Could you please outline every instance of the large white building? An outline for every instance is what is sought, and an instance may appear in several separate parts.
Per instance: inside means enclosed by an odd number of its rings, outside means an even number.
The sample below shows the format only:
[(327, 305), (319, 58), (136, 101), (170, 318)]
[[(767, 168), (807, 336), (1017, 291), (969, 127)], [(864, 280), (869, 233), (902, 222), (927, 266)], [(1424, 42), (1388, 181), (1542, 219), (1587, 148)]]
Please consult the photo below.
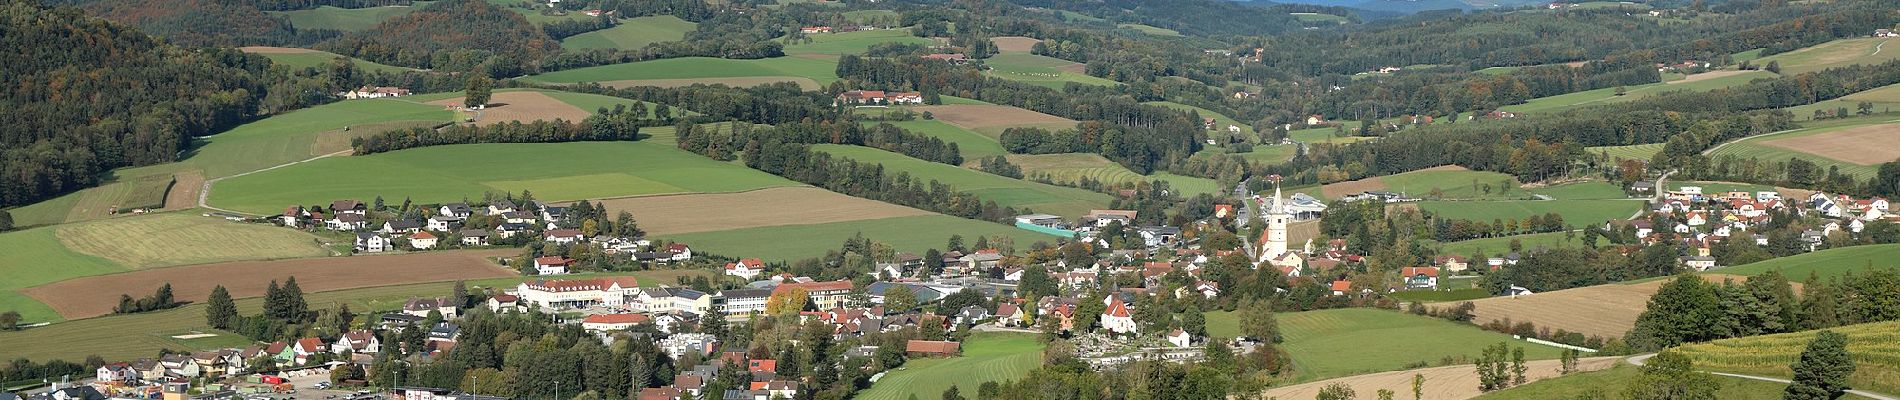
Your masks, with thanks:
[(1260, 240), (1259, 262), (1263, 262), (1278, 258), (1288, 252), (1288, 244), (1287, 227), (1292, 217), (1287, 211), (1286, 203), (1283, 199), (1277, 177), (1272, 178), (1275, 185), (1274, 194), (1264, 216), (1269, 225)]
[(584, 306), (597, 304), (614, 305), (624, 305), (629, 297), (637, 295), (640, 289), (636, 279), (632, 277), (608, 277), (604, 278), (575, 280), (538, 280), (519, 284), (515, 293), (524, 304), (531, 306), (547, 306), (558, 307)]

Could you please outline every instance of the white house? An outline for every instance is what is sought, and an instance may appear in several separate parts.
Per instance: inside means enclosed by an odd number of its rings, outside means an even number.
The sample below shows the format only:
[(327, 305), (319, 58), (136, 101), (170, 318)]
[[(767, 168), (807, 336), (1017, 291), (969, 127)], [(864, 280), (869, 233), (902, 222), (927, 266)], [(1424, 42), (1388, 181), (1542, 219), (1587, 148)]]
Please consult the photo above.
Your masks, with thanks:
[(375, 354), (380, 352), (380, 340), (373, 331), (365, 330), (355, 330), (347, 333), (338, 338), (330, 347), (333, 353), (340, 354), (347, 352), (354, 354)]
[(595, 304), (616, 305), (624, 305), (629, 297), (637, 294), (639, 288), (637, 279), (630, 277), (610, 277), (606, 278), (579, 280), (540, 280), (522, 283), (518, 285), (515, 293), (526, 306), (582, 306)]
[(441, 232), (448, 232), (456, 226), (460, 225), (464, 219), (460, 217), (447, 216), (443, 215), (438, 215), (428, 219), (426, 225), (426, 230)]
[(504, 199), (492, 201), (487, 207), (486, 214), (492, 216), (515, 212), (517, 208), (513, 201)]
[(1405, 281), (1406, 288), (1423, 289), (1436, 289), (1438, 281), (1439, 268), (1429, 267), (1405, 267), (1401, 269), (1400, 277)]
[(546, 232), (545, 241), (563, 244), (572, 244), (585, 239), (580, 230), (576, 229), (555, 229)]
[(1166, 337), (1167, 341), (1175, 347), (1191, 347), (1192, 336), (1181, 329), (1176, 329)]
[(359, 252), (373, 253), (387, 251), (391, 245), (388, 238), (380, 234), (372, 232), (360, 232), (356, 235), (355, 244), (355, 250)]
[(754, 279), (764, 271), (764, 265), (761, 259), (755, 258), (746, 258), (734, 263), (728, 263), (725, 267), (725, 275), (735, 276), (749, 281)]
[(568, 273), (575, 260), (567, 258), (563, 256), (545, 256), (534, 259), (534, 265), (537, 275), (559, 275)]
[(1716, 259), (1708, 256), (1685, 256), (1680, 259), (1684, 266), (1695, 269), (1697, 271), (1706, 271), (1715, 267)]
[(362, 214), (346, 213), (335, 213), (331, 218), (324, 221), (327, 228), (333, 230), (356, 230), (367, 229), (368, 223)]
[(767, 289), (736, 289), (720, 291), (715, 297), (714, 301), (719, 311), (728, 316), (745, 316), (763, 313), (772, 291)]
[(418, 249), (429, 249), (434, 247), (438, 241), (437, 237), (425, 231), (421, 232), (418, 232), (412, 235), (408, 239), (411, 247)]

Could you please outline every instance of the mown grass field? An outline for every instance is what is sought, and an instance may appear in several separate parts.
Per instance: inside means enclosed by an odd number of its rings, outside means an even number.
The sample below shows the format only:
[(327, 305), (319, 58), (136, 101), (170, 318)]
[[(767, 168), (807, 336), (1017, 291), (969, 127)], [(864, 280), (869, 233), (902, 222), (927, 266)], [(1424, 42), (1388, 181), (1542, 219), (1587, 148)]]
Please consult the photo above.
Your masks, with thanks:
[(1627, 86), (1623, 96), (1616, 96), (1616, 88), (1612, 87), (1545, 97), (1533, 99), (1523, 104), (1504, 106), (1500, 110), (1521, 113), (1532, 113), (1555, 112), (1602, 103), (1632, 100), (1659, 93), (1682, 90), (1703, 91), (1745, 84), (1754, 79), (1775, 77), (1775, 74), (1764, 71), (1749, 71), (1740, 73), (1717, 71), (1725, 76), (1674, 83), (1662, 83)]
[(284, 11), (272, 11), (268, 13), (287, 17), (298, 29), (332, 29), (344, 31), (356, 31), (367, 30), (388, 19), (403, 15), (426, 6), (433, 2), (423, 1), (416, 1), (408, 6), (395, 6), (349, 9), (330, 6), (321, 6), (313, 9)]
[(1877, 171), (1877, 165), (1862, 164), (1834, 159), (1821, 154), (1809, 153), (1773, 145), (1766, 142), (1800, 138), (1826, 140), (1827, 135), (1895, 121), (1891, 118), (1881, 118), (1877, 117), (1842, 120), (1817, 121), (1803, 123), (1804, 127), (1796, 131), (1749, 138), (1725, 146), (1712, 153), (1712, 157), (1730, 155), (1741, 158), (1756, 158), (1764, 161), (1785, 162), (1793, 157), (1816, 163), (1824, 171), (1831, 167), (1839, 167), (1841, 173), (1864, 180), (1875, 175)]
[(1751, 62), (1758, 65), (1765, 65), (1770, 62), (1778, 62), (1783, 74), (1792, 75), (1835, 67), (1862, 64), (1874, 64), (1900, 58), (1900, 51), (1885, 49), (1884, 46), (1899, 44), (1890, 38), (1882, 38), (1861, 37), (1834, 40), (1814, 46), (1760, 58)]
[(1008, 154), (995, 139), (982, 134), (937, 120), (929, 120), (917, 119), (909, 121), (884, 122), (880, 121), (867, 121), (862, 123), (867, 126), (873, 126), (883, 123), (888, 123), (910, 131), (923, 134), (940, 139), (957, 145), (960, 153), (966, 160), (975, 160), (979, 158)]
[[(62, 318), (48, 306), (18, 292), (17, 290), (48, 283), (79, 277), (124, 272), (127, 268), (100, 257), (79, 253), (66, 248), (58, 238), (54, 226), (0, 233), (0, 252), (7, 255), (0, 258), (0, 310), (18, 311), (26, 323), (58, 321)], [(0, 354), (12, 354), (1, 350)]]
[(1138, 174), (1097, 154), (1075, 153), (1030, 155), (1008, 155), (1011, 162), (1021, 167), (1026, 177), (1045, 176), (1056, 182), (1068, 184), (1079, 182), (1084, 178), (1097, 181), (1111, 183), (1146, 182), (1159, 180), (1168, 182), (1170, 188), (1184, 197), (1205, 193), (1218, 194), (1221, 185), (1211, 179), (1176, 175), (1164, 172), (1147, 175)]
[(1712, 270), (1708, 273), (1716, 274), (1753, 276), (1777, 270), (1791, 280), (1798, 281), (1804, 280), (1812, 274), (1827, 278), (1838, 276), (1851, 271), (1858, 272), (1868, 267), (1886, 269), (1900, 268), (1900, 244), (1881, 244), (1836, 248), (1784, 257), (1737, 266)]
[(1600, 224), (1605, 221), (1626, 219), (1643, 207), (1644, 202), (1632, 200), (1526, 200), (1522, 201), (1425, 201), (1419, 203), (1420, 209), (1432, 212), (1442, 218), (1465, 219), (1480, 221), (1490, 221), (1496, 219), (1523, 219), (1535, 215), (1540, 216), (1550, 212), (1561, 215), (1565, 224), (1576, 226)]
[[(199, 350), (247, 345), (250, 341), (237, 335), (212, 329), (204, 323), (205, 304), (199, 303), (156, 312), (80, 319), (19, 331), (0, 331), (0, 352), (9, 359), (24, 358), (40, 361), (59, 359), (77, 362), (94, 353), (112, 361), (155, 357), (160, 349)], [(443, 296), (452, 293), (453, 282), (437, 282), (322, 292), (306, 293), (306, 300), (312, 310), (332, 310), (346, 303), (357, 314), (399, 309), (409, 298), (421, 296)], [(655, 270), (613, 274), (637, 276), (642, 286), (676, 283), (676, 276), (711, 276), (704, 270)], [(467, 281), (469, 287), (511, 288), (531, 276)], [(255, 314), (262, 310), (262, 298), (244, 298), (236, 301), (240, 313)], [(185, 340), (169, 337), (193, 331), (220, 335), (214, 338)], [(581, 279), (608, 274), (576, 274), (564, 278)]]
[(839, 56), (847, 54), (863, 54), (872, 45), (882, 43), (904, 43), (926, 45), (932, 44), (931, 39), (914, 36), (908, 29), (886, 29), (827, 34), (823, 33), (807, 35), (809, 42), (803, 40), (785, 44), (784, 51), (787, 55), (809, 57), (819, 55)]
[(797, 183), (738, 165), (711, 160), (664, 145), (645, 142), (582, 142), (541, 144), (483, 144), (436, 146), (363, 156), (331, 157), (218, 182), (208, 202), (219, 207), (258, 214), (277, 213), (290, 204), (321, 204), (337, 199), (407, 198), (418, 203), (451, 202), (480, 197), (483, 192), (496, 191), (515, 193), (530, 189), (541, 200), (558, 201), (675, 193), (729, 192), (777, 186), (793, 186)]
[[(1367, 373), (1406, 369), (1407, 365), (1418, 363), (1435, 364), (1446, 358), (1465, 358), (1458, 364), (1467, 364), (1487, 346), (1508, 341), (1514, 347), (1522, 347), (1528, 359), (1551, 359), (1559, 357), (1561, 349), (1516, 341), (1509, 336), (1439, 319), (1385, 310), (1361, 308), (1349, 308), (1275, 314), (1284, 340), (1280, 347), (1291, 355), (1296, 371), (1294, 381), (1301, 382)], [(1210, 336), (1231, 338), (1239, 334), (1238, 317), (1231, 312), (1208, 312), (1207, 327)]]
[(278, 52), (260, 54), (272, 60), (274, 64), (284, 65), (295, 70), (314, 67), (319, 68), (325, 68), (337, 58), (349, 58), (359, 68), (366, 71), (377, 72), (398, 73), (411, 70), (408, 68), (393, 66), (360, 59), (351, 58), (327, 52), (314, 50), (307, 52), (296, 52), (292, 53)]
[(1288, 161), (1295, 155), (1297, 148), (1293, 145), (1255, 145), (1248, 153), (1227, 153), (1227, 147), (1206, 147), (1200, 152), (1195, 153), (1194, 157), (1209, 157), (1219, 154), (1236, 155), (1252, 162), (1260, 162), (1272, 164)]
[(893, 246), (900, 251), (921, 254), (930, 249), (942, 249), (951, 235), (962, 235), (967, 244), (978, 236), (1007, 236), (1013, 238), (1017, 249), (1028, 249), (1029, 245), (1039, 241), (1053, 243), (1060, 238), (1001, 224), (942, 215), (927, 215), (801, 225), (787, 225), (671, 235), (663, 235), (666, 239), (689, 244), (696, 250), (732, 257), (755, 257), (770, 261), (790, 261), (823, 256), (826, 252), (839, 249), (845, 240), (858, 235)]
[(911, 359), (899, 370), (888, 373), (870, 388), (858, 394), (856, 398), (868, 400), (903, 400), (911, 398), (936, 398), (949, 388), (956, 385), (961, 393), (974, 393), (982, 383), (994, 381), (1002, 383), (1019, 379), (1041, 366), (1042, 344), (1037, 341), (1034, 335), (1013, 333), (979, 333), (970, 336), (962, 344), (962, 355), (958, 357)]
[[(1619, 398), (1628, 385), (1641, 375), (1640, 367), (1622, 364), (1607, 370), (1581, 373), (1534, 382), (1524, 385), (1481, 395), (1473, 400), (1529, 400), (1593, 398), (1584, 396), (1588, 394), (1599, 394), (1608, 398)], [(1719, 376), (1714, 376), (1715, 380), (1721, 384), (1715, 398), (1727, 400), (1774, 400), (1782, 398), (1783, 384)], [(1857, 396), (1849, 395), (1842, 399), (1862, 399)]]
[(996, 54), (983, 62), (991, 69), (986, 73), (991, 76), (1060, 89), (1070, 82), (1092, 85), (1102, 85), (1107, 86), (1120, 85), (1117, 81), (1086, 75), (1081, 64), (1066, 60), (1045, 56), (1023, 53)]
[(1628, 197), (1621, 188), (1614, 184), (1602, 181), (1588, 181), (1531, 189), (1534, 194), (1549, 196), (1555, 199), (1566, 200), (1614, 199), (1623, 199)]
[(319, 155), (316, 143), (319, 136), (355, 133), (359, 130), (376, 130), (365, 125), (405, 121), (447, 122), (454, 118), (454, 114), (441, 107), (413, 102), (405, 98), (374, 99), (343, 101), (291, 112), (239, 126), (233, 130), (205, 138), (202, 146), (190, 151), (190, 155), (181, 162), (144, 168), (157, 169), (184, 167), (202, 169), (207, 177), (222, 177), (261, 169), (289, 162), (307, 159)]
[(790, 76), (812, 79), (821, 83), (827, 83), (837, 80), (835, 73), (836, 61), (799, 57), (785, 57), (755, 60), (738, 60), (702, 57), (685, 57), (600, 66), (559, 71), (527, 77), (530, 81), (553, 83), (604, 82), (627, 80), (713, 78)]
[(1515, 178), (1503, 173), (1467, 170), (1455, 167), (1450, 168), (1440, 167), (1379, 177), (1383, 181), (1387, 191), (1402, 192), (1414, 197), (1423, 198), (1430, 195), (1435, 188), (1441, 191), (1444, 199), (1491, 199), (1522, 198), (1530, 195), (1520, 187)]
[[(1476, 239), (1443, 243), (1440, 253), (1453, 255), (1468, 256), (1475, 254), (1492, 255), (1502, 254), (1510, 251), (1510, 242), (1516, 239), (1524, 249), (1567, 247), (1579, 246), (1583, 245), (1581, 233), (1577, 233), (1573, 239), (1567, 239), (1564, 232), (1543, 233)], [(1599, 245), (1609, 243), (1606, 241), (1599, 241)], [(1469, 262), (1482, 262), (1482, 260), (1468, 261)]]
[(884, 165), (887, 174), (906, 172), (919, 181), (935, 180), (951, 186), (960, 191), (974, 194), (987, 201), (995, 201), (999, 206), (1031, 209), (1038, 212), (1073, 217), (1086, 213), (1090, 209), (1105, 208), (1110, 200), (1109, 195), (1080, 189), (1050, 185), (1005, 177), (944, 164), (919, 160), (898, 154), (868, 147), (837, 145), (817, 145), (815, 149), (839, 157)]
[(1299, 129), (1289, 131), (1289, 137), (1298, 142), (1311, 144), (1328, 143), (1349, 143), (1375, 139), (1370, 137), (1352, 136), (1359, 122), (1344, 122), (1347, 131), (1346, 136), (1336, 136), (1337, 128), (1333, 127), (1322, 127)]
[(562, 40), (562, 48), (570, 50), (595, 49), (641, 49), (652, 43), (676, 41), (681, 40), (687, 32), (693, 31), (697, 25), (670, 15), (631, 18), (619, 21), (619, 25), (606, 29), (576, 35)]
[(1121, 28), (1136, 30), (1148, 35), (1154, 36), (1173, 37), (1181, 37), (1182, 35), (1177, 31), (1170, 29), (1163, 28), (1142, 24), (1135, 24), (1125, 23), (1117, 25)]
[[(1704, 343), (1681, 346), (1673, 349), (1691, 358), (1698, 369), (1789, 378), (1793, 376), (1791, 365), (1798, 361), (1800, 354), (1819, 331), (1802, 332), (1727, 339)], [(1855, 363), (1855, 371), (1848, 379), (1849, 387), (1881, 393), (1900, 393), (1900, 320), (1838, 327), (1830, 330), (1849, 336), (1847, 348)]]

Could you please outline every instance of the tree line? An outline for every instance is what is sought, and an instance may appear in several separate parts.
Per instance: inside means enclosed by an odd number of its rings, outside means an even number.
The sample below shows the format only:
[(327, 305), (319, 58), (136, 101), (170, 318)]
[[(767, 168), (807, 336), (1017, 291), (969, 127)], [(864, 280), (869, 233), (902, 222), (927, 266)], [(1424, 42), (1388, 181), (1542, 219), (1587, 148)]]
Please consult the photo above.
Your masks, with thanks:
[(743, 160), (748, 167), (843, 194), (918, 208), (960, 217), (989, 221), (1001, 221), (1019, 214), (1024, 210), (999, 206), (993, 201), (985, 201), (973, 194), (958, 191), (953, 187), (933, 179), (928, 181), (910, 176), (907, 172), (887, 173), (881, 164), (858, 162), (811, 149), (808, 144), (776, 139), (769, 133), (746, 143)]
[(1627, 337), (1628, 343), (1640, 350), (1654, 350), (1682, 344), (1729, 338), (1820, 329), (1856, 324), (1900, 320), (1900, 304), (1893, 301), (1900, 293), (1900, 272), (1869, 267), (1858, 273), (1851, 272), (1824, 280), (1813, 273), (1802, 283), (1799, 297), (1786, 278), (1776, 271), (1750, 277), (1739, 284), (1729, 279), (1718, 285), (1697, 276), (1680, 276), (1659, 288)]
[(352, 147), (358, 156), (414, 148), (441, 145), (485, 143), (554, 143), (584, 141), (635, 141), (640, 139), (638, 132), (640, 126), (650, 124), (643, 113), (628, 112), (622, 105), (612, 109), (603, 109), (579, 123), (557, 119), (552, 121), (541, 120), (525, 123), (514, 121), (492, 125), (454, 124), (438, 128), (424, 127), (391, 130), (372, 135), (352, 139)]

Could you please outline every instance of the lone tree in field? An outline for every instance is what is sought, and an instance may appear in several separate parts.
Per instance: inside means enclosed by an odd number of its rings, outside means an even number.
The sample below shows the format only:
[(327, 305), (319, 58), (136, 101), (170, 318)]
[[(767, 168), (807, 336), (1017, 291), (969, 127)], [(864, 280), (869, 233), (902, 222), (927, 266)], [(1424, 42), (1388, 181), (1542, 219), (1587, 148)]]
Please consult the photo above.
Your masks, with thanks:
[(479, 108), (488, 103), (491, 98), (492, 90), (492, 83), (488, 77), (480, 75), (475, 75), (468, 80), (465, 87), (465, 96), (464, 105), (469, 108)]
[(220, 329), (229, 329), (232, 323), (239, 315), (235, 307), (233, 300), (225, 287), (219, 285), (214, 288), (207, 301), (206, 318), (208, 325)]
[(1852, 374), (1856, 367), (1846, 348), (1847, 342), (1846, 335), (1824, 330), (1819, 332), (1814, 340), (1810, 342), (1796, 363), (1791, 366), (1794, 376), (1792, 383), (1785, 389), (1784, 399), (1795, 400), (1834, 399), (1841, 397), (1847, 389), (1847, 378)]
[(1315, 400), (1349, 400), (1356, 399), (1356, 392), (1349, 386), (1339, 383), (1334, 383), (1325, 387), (1316, 395)]

